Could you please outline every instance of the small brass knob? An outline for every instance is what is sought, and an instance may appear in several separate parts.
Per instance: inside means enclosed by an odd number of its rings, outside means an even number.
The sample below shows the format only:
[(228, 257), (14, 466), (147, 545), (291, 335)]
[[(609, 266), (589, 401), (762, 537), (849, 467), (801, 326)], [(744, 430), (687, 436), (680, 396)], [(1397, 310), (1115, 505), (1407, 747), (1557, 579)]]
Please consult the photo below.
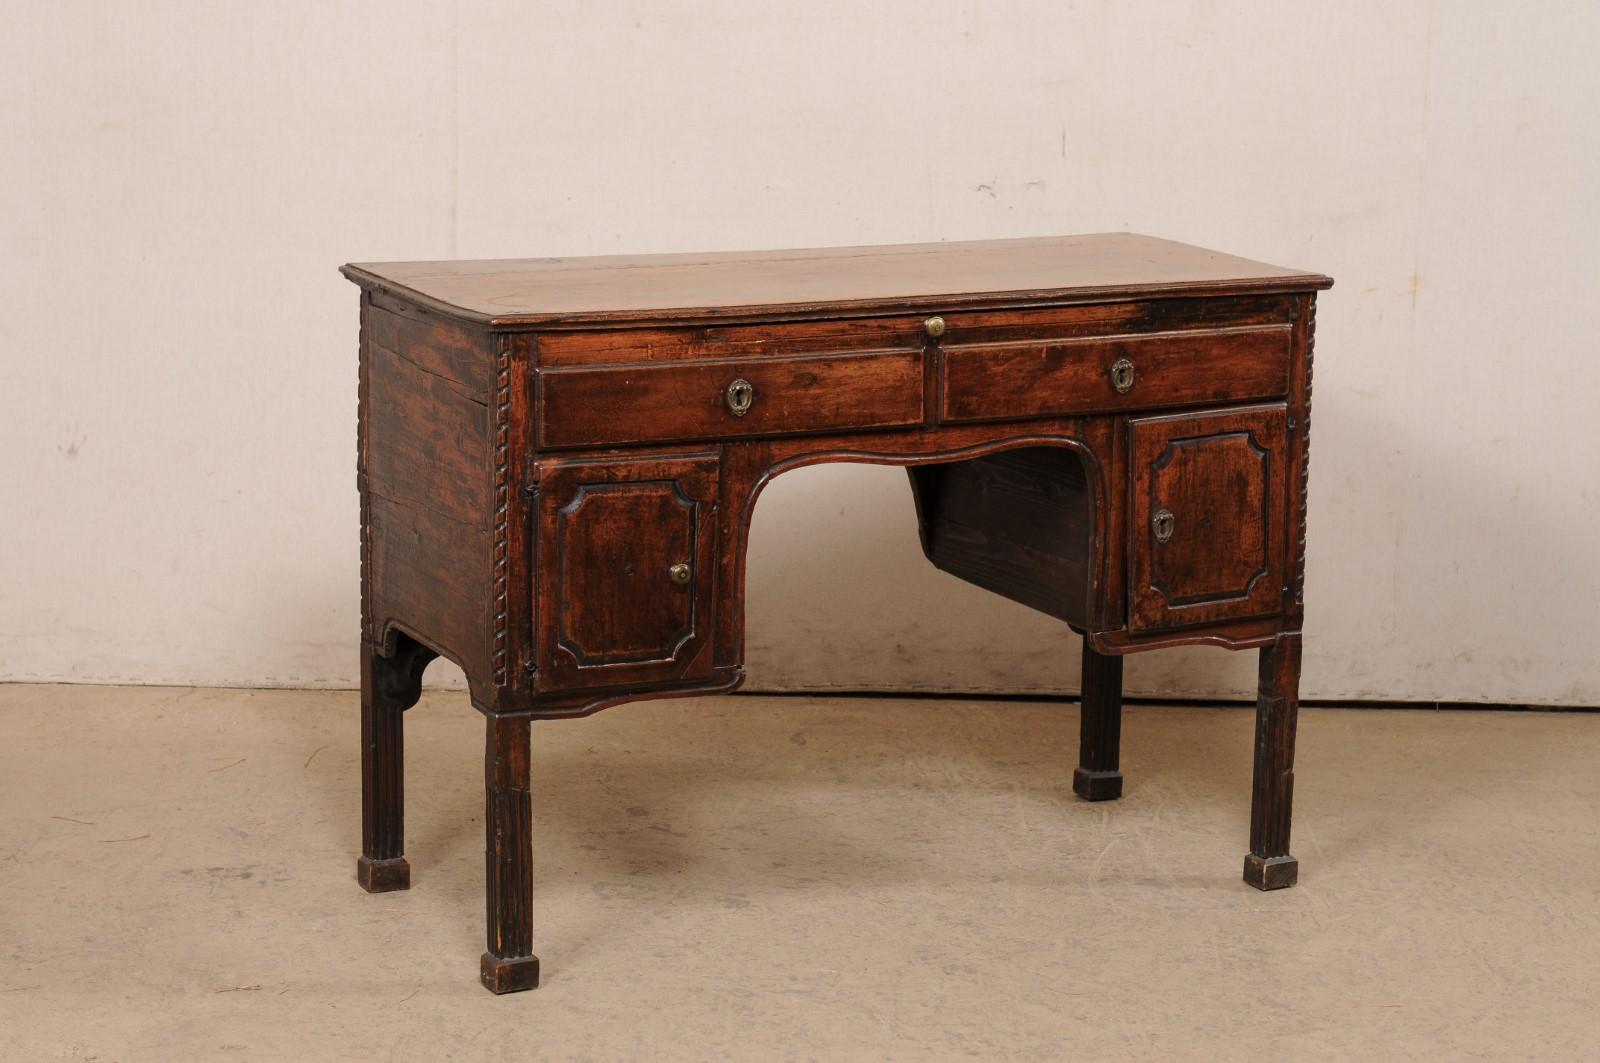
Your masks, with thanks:
[(1175, 531), (1175, 517), (1173, 513), (1165, 508), (1161, 508), (1152, 516), (1152, 532), (1157, 543), (1164, 544), (1171, 539)]
[(1113, 363), (1109, 368), (1108, 372), (1113, 388), (1119, 393), (1126, 393), (1133, 388), (1135, 380), (1135, 369), (1133, 363), (1125, 357)]
[(670, 566), (668, 570), (669, 577), (674, 584), (685, 585), (689, 583), (692, 574), (690, 566), (686, 563), (680, 562)]
[(725, 390), (725, 401), (728, 408), (735, 416), (743, 416), (748, 413), (753, 403), (755, 393), (753, 385), (742, 377), (728, 384)]
[(933, 339), (937, 339), (945, 333), (946, 329), (946, 323), (941, 316), (934, 316), (925, 320), (923, 327), (927, 335)]

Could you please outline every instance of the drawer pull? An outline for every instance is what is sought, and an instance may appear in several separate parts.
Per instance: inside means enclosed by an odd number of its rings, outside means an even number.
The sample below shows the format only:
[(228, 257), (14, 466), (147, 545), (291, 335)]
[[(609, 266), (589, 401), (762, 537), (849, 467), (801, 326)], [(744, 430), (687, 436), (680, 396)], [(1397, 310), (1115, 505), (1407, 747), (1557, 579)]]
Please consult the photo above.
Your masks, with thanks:
[(680, 585), (687, 585), (690, 581), (692, 573), (690, 567), (687, 563), (679, 562), (670, 566), (668, 570), (669, 577), (674, 584)]
[(1132, 362), (1125, 358), (1120, 358), (1111, 365), (1108, 371), (1112, 386), (1119, 393), (1128, 393), (1134, 385), (1135, 379), (1135, 368)]
[(1173, 513), (1165, 508), (1161, 508), (1152, 516), (1152, 530), (1156, 543), (1165, 544), (1171, 539), (1175, 531), (1175, 517)]
[(934, 316), (925, 320), (924, 325), (925, 332), (931, 339), (937, 339), (945, 333), (946, 329), (946, 323), (941, 316)]
[(755, 392), (753, 385), (742, 377), (728, 384), (725, 390), (725, 401), (728, 408), (735, 416), (743, 416), (748, 413), (753, 403)]

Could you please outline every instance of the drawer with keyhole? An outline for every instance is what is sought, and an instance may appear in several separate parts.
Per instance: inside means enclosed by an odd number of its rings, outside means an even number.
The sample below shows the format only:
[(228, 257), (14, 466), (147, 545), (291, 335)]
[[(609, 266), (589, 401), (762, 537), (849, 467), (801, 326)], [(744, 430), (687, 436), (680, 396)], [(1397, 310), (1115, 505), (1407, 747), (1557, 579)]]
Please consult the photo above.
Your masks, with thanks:
[(701, 440), (907, 426), (923, 420), (923, 353), (918, 349), (860, 350), (728, 360), (664, 361), (625, 365), (541, 368), (538, 372), (536, 426), (538, 447), (551, 448)]
[(980, 335), (967, 338), (955, 329), (943, 339), (942, 421), (964, 422), (1183, 406), (1277, 398), (1287, 394), (1292, 330), (1286, 323), (1188, 329), (1119, 336), (1072, 335), (990, 340)]

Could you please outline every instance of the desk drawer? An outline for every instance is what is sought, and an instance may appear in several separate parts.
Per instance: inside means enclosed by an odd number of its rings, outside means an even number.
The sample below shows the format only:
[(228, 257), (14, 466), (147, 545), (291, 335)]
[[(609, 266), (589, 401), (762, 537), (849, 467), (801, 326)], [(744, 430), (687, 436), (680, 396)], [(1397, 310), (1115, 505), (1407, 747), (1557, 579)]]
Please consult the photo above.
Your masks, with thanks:
[(950, 343), (944, 344), (942, 420), (953, 422), (975, 421), (1231, 402), (1282, 397), (1287, 391), (1292, 329), (1287, 323), (1266, 325), (1161, 332), (1138, 335), (1049, 337), (992, 342)]
[(539, 447), (597, 446), (848, 430), (911, 425), (923, 421), (923, 353), (918, 350), (869, 350), (742, 360), (685, 361), (584, 368), (544, 368), (539, 371), (536, 415)]

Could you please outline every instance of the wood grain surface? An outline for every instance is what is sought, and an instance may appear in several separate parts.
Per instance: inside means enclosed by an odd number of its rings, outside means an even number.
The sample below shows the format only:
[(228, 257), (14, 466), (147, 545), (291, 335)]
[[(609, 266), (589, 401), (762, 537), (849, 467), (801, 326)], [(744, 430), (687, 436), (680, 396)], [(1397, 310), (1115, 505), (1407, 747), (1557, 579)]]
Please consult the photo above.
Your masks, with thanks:
[[(944, 345), (943, 418), (952, 421), (1014, 419), (1019, 417), (1235, 402), (1284, 396), (1287, 388), (1291, 330), (1287, 324), (1278, 326), (1188, 330), (1135, 336), (1048, 338), (992, 343)], [(1126, 362), (1132, 375), (1132, 385), (1122, 392), (1113, 385), (1111, 370), (1118, 362)]]
[[(923, 417), (923, 356), (916, 350), (740, 361), (661, 364), (540, 372), (537, 419), (540, 445), (558, 447), (737, 437), (902, 426), (918, 423)], [(727, 388), (741, 379), (753, 389), (747, 412), (737, 415), (728, 407)]]
[(986, 242), (661, 256), (406, 263), (344, 267), (363, 288), (357, 440), (361, 498), (363, 852), (357, 875), (367, 889), (405, 889), (403, 718), (435, 653), (463, 666), (475, 706), (485, 713), (487, 947), (480, 977), (497, 994), (534, 987), (530, 720), (579, 716), (625, 701), (731, 690), (743, 680), (746, 558), (754, 506), (773, 477), (810, 464), (853, 460), (907, 466), (924, 553), (939, 569), (1062, 620), (1084, 636), (1080, 756), (1072, 787), (1089, 801), (1119, 797), (1122, 655), (1202, 643), (1261, 652), (1255, 787), (1245, 881), (1264, 890), (1293, 884), (1298, 868), (1288, 849), (1303, 580), (1311, 351), (1316, 295), (1329, 279), (1145, 236), (1103, 234)]
[(1209, 294), (1319, 289), (1332, 285), (1326, 276), (1263, 263), (1166, 240), (1126, 232), (1007, 240), (687, 254), (349, 264), (342, 271), (362, 285), (401, 296), (463, 319), (505, 327), (572, 322), (714, 319), (767, 314), (800, 315), (828, 310), (947, 308), (1157, 292)]
[[(1145, 418), (1133, 421), (1131, 440), (1134, 483), (1129, 528), (1129, 629), (1138, 631), (1252, 617), (1280, 611), (1284, 596), (1285, 541), (1281, 531), (1286, 501), (1285, 407), (1275, 405), (1228, 412)], [(1162, 542), (1152, 528), (1157, 512), (1171, 513), (1174, 531)]]

